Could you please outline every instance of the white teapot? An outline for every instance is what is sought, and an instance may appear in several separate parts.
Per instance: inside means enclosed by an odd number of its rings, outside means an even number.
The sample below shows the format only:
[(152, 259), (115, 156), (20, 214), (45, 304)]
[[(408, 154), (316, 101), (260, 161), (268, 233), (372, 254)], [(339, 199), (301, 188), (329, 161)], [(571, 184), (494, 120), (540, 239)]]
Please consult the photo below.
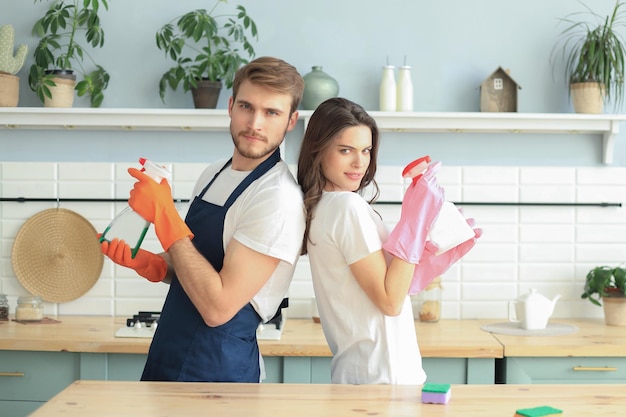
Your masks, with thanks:
[[(552, 300), (538, 293), (536, 289), (532, 288), (528, 293), (521, 296), (518, 299), (509, 301), (508, 308), (509, 321), (519, 323), (521, 328), (528, 330), (545, 329), (549, 319), (553, 312), (555, 304), (561, 295), (556, 295)], [(515, 314), (512, 314), (512, 307), (514, 306)]]

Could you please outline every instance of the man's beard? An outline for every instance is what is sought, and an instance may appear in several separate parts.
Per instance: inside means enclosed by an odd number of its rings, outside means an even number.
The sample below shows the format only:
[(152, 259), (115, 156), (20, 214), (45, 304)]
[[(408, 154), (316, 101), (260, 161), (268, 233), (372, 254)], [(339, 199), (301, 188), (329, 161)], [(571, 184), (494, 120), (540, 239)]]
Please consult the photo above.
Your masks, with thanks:
[[(250, 135), (246, 132), (241, 132), (235, 136), (231, 130), (231, 136), (236, 149), (240, 155), (246, 158), (251, 159), (260, 159), (265, 157), (269, 154), (273, 153), (279, 146), (280, 142), (272, 146), (268, 142), (267, 137), (261, 136)], [(239, 139), (242, 134), (247, 134), (250, 136), (254, 136), (260, 139), (265, 141), (266, 147), (256, 151), (250, 149), (240, 145), (240, 143), (243, 141)]]

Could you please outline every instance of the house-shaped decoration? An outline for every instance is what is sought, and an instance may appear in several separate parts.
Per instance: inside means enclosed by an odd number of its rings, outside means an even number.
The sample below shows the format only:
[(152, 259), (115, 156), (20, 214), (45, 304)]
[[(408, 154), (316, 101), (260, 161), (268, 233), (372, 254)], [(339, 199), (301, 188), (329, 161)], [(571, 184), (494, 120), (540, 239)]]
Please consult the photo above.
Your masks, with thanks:
[(521, 88), (509, 74), (509, 70), (505, 70), (499, 66), (487, 79), (483, 81), (480, 87), (480, 112), (517, 112), (517, 91)]

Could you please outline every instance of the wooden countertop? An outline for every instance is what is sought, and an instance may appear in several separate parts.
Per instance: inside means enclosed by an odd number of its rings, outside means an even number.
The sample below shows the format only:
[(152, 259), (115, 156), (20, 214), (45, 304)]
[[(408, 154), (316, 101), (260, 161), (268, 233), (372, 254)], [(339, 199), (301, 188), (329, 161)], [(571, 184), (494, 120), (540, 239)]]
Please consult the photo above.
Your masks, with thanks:
[[(572, 334), (555, 336), (539, 336), (535, 337), (525, 336), (517, 336), (498, 334), (492, 334), (503, 345), (505, 357), (626, 357), (626, 327), (606, 326), (603, 319), (579, 319), (575, 320), (551, 319), (550, 322), (572, 325), (578, 327), (578, 331)], [(493, 321), (481, 321), (486, 324)]]
[[(151, 338), (119, 338), (114, 336), (116, 330), (125, 325), (126, 317), (80, 316), (50, 316), (51, 319), (59, 320), (60, 323), (42, 324), (22, 324), (12, 321), (0, 322), (0, 350), (61, 351), (78, 352), (147, 354)], [(479, 320), (443, 320), (437, 323), (423, 323), (416, 321), (416, 329), (422, 357), (465, 358), (503, 358), (503, 346), (490, 334), (481, 330)], [(280, 341), (266, 340), (259, 341), (261, 353), (265, 356), (332, 356), (320, 325), (309, 319), (291, 319), (287, 318)]]
[(76, 381), (33, 413), (29, 417), (48, 417), (61, 415), (67, 417), (89, 417), (131, 416), (136, 417), (175, 416), (180, 417), (205, 415), (209, 409), (211, 415), (237, 417), (290, 417), (296, 414), (301, 417), (314, 416), (428, 416), (463, 417), (472, 416), (491, 417), (514, 416), (516, 409), (537, 407), (546, 405), (563, 410), (563, 416), (576, 417), (623, 415), (626, 408), (626, 385), (488, 385), (451, 385), (451, 400), (446, 405), (421, 403), (421, 386), (311, 384), (259, 384), (87, 381)]

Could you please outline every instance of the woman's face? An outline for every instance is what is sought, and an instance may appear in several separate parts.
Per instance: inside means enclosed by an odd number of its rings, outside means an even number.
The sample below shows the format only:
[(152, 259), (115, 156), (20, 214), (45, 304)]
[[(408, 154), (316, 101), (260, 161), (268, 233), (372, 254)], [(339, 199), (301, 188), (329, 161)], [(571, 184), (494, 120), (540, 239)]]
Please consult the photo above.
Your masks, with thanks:
[(370, 153), (372, 146), (372, 137), (370, 128), (364, 125), (349, 127), (340, 132), (332, 141), (331, 146), (327, 149), (322, 162), (322, 170), (323, 174), (326, 179), (325, 191), (355, 191), (359, 189), (363, 177), (369, 166), (371, 157)]

